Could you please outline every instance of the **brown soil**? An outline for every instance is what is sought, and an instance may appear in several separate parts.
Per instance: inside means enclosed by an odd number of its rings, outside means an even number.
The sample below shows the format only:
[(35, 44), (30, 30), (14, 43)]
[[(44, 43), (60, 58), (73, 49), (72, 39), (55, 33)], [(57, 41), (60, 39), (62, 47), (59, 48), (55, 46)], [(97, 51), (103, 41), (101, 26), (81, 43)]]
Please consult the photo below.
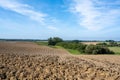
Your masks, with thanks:
[(0, 42), (0, 80), (120, 80), (120, 56), (114, 55), (79, 55), (81, 56), (76, 55), (72, 55), (70, 54), (66, 51), (62, 49), (55, 49), (45, 46), (40, 46), (30, 42)]

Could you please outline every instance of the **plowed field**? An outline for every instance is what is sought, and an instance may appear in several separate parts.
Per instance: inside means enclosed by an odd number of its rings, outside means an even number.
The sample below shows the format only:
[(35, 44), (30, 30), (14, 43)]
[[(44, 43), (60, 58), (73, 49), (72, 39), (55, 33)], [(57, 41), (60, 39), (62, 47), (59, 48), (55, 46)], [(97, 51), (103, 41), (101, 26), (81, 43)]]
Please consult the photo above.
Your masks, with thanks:
[(41, 46), (31, 42), (0, 42), (0, 80), (120, 80), (120, 56), (118, 55), (74, 55), (68, 54), (70, 53), (63, 49), (56, 49), (45, 46)]

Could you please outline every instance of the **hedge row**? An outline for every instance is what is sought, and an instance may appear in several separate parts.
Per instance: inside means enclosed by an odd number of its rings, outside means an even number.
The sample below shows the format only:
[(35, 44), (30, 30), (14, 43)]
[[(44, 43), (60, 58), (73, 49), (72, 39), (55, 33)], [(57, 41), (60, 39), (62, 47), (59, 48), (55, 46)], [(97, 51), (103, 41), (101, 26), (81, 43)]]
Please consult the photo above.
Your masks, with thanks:
[(98, 45), (86, 45), (81, 43), (67, 42), (60, 42), (55, 45), (60, 46), (61, 46), (67, 49), (72, 49), (77, 50), (81, 53), (88, 54), (113, 54), (115, 53), (111, 51), (106, 47)]

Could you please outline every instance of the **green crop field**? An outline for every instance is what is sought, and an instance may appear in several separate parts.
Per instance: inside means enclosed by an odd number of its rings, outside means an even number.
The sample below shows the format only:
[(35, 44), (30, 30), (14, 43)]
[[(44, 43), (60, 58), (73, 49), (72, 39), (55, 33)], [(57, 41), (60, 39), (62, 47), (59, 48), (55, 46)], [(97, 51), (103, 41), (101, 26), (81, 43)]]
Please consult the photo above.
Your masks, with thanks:
[(81, 54), (78, 50), (68, 49), (66, 50), (72, 54), (78, 55)]
[(63, 49), (64, 49), (71, 53), (71, 54), (75, 54), (76, 55), (81, 54), (78, 50), (68, 49), (66, 49), (60, 46), (54, 46), (51, 48)]
[(110, 50), (115, 52), (116, 54), (120, 54), (120, 47), (109, 47)]
[(37, 43), (39, 45), (43, 45), (47, 46), (48, 44), (48, 42), (42, 41), (36, 41), (38, 42), (34, 42)]

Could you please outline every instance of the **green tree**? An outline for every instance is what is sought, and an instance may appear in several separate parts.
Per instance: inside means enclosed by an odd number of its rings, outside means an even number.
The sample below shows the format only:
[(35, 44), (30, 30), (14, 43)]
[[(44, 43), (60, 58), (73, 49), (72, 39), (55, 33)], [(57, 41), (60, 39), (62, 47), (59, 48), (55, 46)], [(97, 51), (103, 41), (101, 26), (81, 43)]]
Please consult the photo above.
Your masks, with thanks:
[(109, 46), (118, 46), (117, 42), (109, 42)]
[(52, 38), (51, 36), (48, 40), (48, 45), (54, 45), (54, 43)]
[(57, 37), (52, 37), (54, 38), (50, 37), (48, 40), (48, 45), (52, 45), (53, 46), (60, 42), (64, 42), (63, 41), (61, 38)]
[(73, 40), (72, 42), (77, 43), (81, 42), (78, 40)]
[(85, 50), (85, 53), (88, 54), (113, 54), (115, 53), (111, 51), (106, 47), (94, 45), (88, 45)]
[(85, 51), (85, 49), (87, 45), (80, 43), (79, 43), (77, 47), (78, 48), (76, 49), (82, 53), (86, 52)]
[(93, 54), (92, 53), (95, 48), (95, 46), (93, 45), (88, 45), (85, 49), (85, 53), (89, 54)]

